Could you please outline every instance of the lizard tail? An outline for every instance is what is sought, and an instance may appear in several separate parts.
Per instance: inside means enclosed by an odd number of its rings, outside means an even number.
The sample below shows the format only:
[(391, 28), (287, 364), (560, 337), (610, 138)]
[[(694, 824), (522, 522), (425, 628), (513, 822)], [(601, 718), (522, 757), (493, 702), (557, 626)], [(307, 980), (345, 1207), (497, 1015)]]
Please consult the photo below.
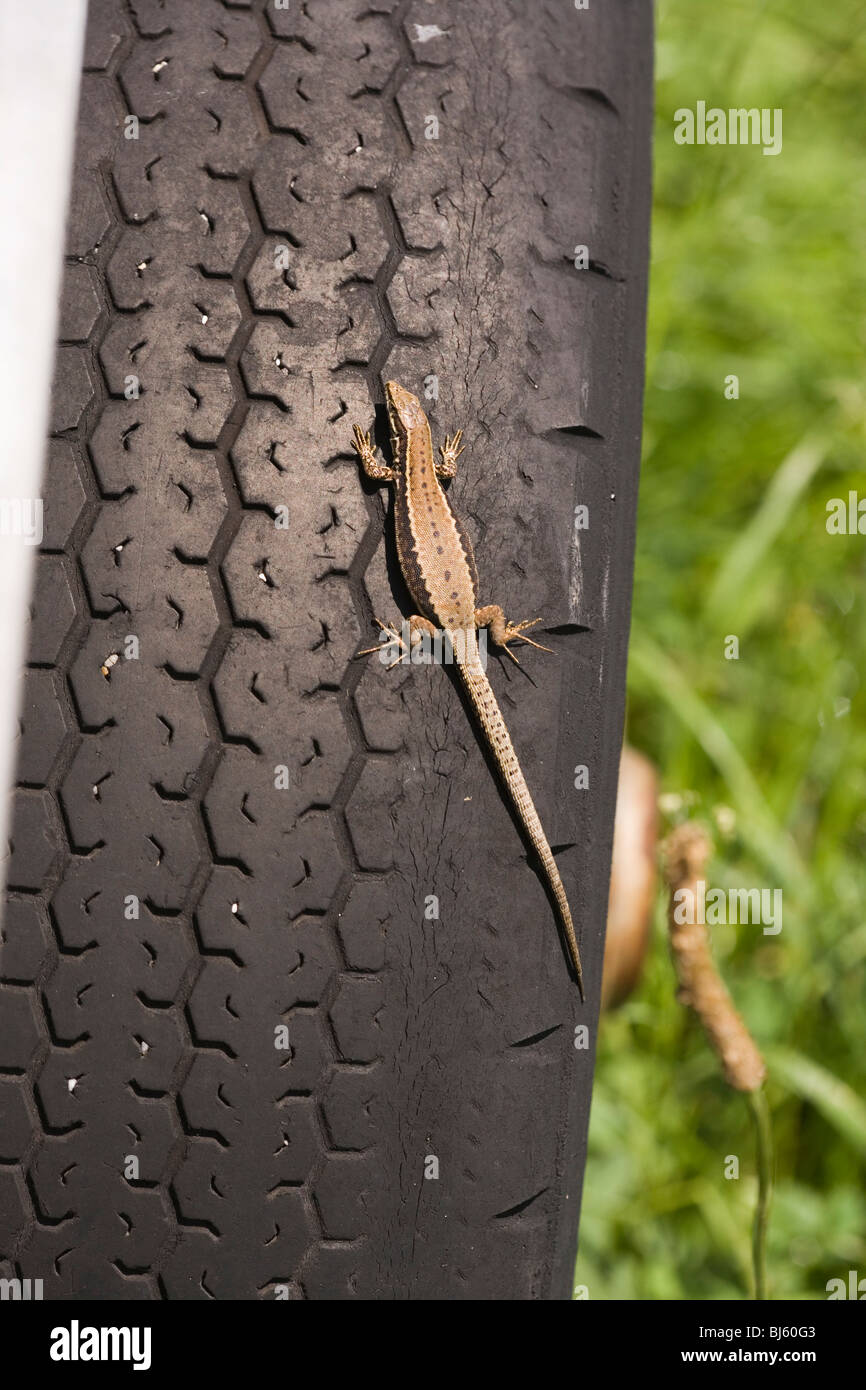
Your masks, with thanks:
[(502, 714), (481, 662), (477, 658), (458, 665), (463, 684), (529, 841), (541, 861), (548, 884), (555, 900), (575, 971), (582, 1001), (584, 996), (581, 961), (570, 909), (558, 868), (528, 788)]

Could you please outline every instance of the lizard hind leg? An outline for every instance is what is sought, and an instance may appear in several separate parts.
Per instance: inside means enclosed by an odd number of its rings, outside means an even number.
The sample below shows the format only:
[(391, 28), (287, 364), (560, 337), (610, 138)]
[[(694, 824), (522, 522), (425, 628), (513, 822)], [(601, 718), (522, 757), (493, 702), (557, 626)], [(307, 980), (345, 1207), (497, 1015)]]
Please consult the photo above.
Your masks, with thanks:
[(365, 473), (372, 481), (394, 483), (394, 473), (392, 468), (379, 458), (368, 433), (364, 432), (359, 425), (355, 424), (353, 428), (352, 446), (358, 454)]
[[(374, 620), (380, 629), (381, 634), (387, 634), (387, 641), (380, 635), (380, 641), (376, 646), (359, 651), (356, 656), (380, 653), (380, 658), (393, 649), (397, 649), (397, 656), (387, 666), (388, 671), (405, 660), (411, 659), (411, 649), (415, 648), (422, 641), (425, 634), (434, 638), (437, 633), (436, 627), (425, 618), (419, 615), (412, 615), (403, 625), (403, 629), (399, 630), (392, 624), (385, 623), (378, 619)], [(408, 624), (408, 647), (406, 641), (405, 630)]]
[(505, 650), (514, 662), (519, 665), (518, 659), (510, 649), (509, 643), (517, 639), (545, 652), (552, 652), (551, 648), (544, 646), (525, 635), (526, 630), (537, 625), (542, 619), (526, 620), (516, 624), (507, 623), (502, 608), (498, 605), (488, 605), (482, 608), (476, 609), (475, 616), (476, 627), (487, 627), (494, 642)]
[(453, 437), (447, 436), (440, 448), (440, 460), (435, 463), (435, 471), (438, 478), (447, 480), (455, 478), (457, 469), (457, 459), (462, 452), (464, 447), (461, 443), (463, 431), (459, 429)]

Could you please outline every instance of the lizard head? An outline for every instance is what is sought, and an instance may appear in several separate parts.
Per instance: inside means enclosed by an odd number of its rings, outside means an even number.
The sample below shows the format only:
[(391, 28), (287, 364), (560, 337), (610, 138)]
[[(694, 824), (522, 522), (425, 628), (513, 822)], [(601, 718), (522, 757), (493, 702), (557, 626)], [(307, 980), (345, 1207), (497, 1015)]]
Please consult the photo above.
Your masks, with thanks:
[(408, 431), (426, 425), (426, 416), (419, 399), (394, 381), (388, 381), (385, 385), (386, 402), (392, 434), (398, 438), (405, 438)]

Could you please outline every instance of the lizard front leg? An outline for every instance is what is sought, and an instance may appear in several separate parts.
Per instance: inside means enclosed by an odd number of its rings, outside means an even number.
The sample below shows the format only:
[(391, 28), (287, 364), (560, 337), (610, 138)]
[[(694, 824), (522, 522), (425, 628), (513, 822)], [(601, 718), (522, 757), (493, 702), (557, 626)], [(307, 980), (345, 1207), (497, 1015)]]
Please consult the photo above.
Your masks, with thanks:
[(371, 442), (369, 434), (363, 431), (359, 425), (355, 424), (353, 428), (352, 446), (358, 454), (365, 473), (372, 481), (394, 483), (395, 477), (393, 469), (377, 456), (377, 452)]
[[(360, 651), (357, 656), (377, 653), (381, 653), (396, 644), (399, 655), (387, 666), (388, 670), (402, 661), (404, 656), (409, 655), (402, 632), (397, 629), (391, 624), (387, 624), (378, 619), (374, 619), (382, 633), (388, 634), (389, 642), (380, 641), (376, 646)], [(439, 631), (431, 622), (422, 616), (415, 614), (408, 618), (410, 648), (415, 648), (423, 639), (424, 634), (434, 639)]]
[(447, 435), (444, 442), (440, 447), (440, 460), (435, 463), (436, 476), (440, 479), (452, 479), (456, 476), (457, 459), (465, 446), (461, 446), (462, 430), (458, 430), (453, 438)]
[(508, 645), (511, 641), (519, 640), (544, 651), (551, 652), (551, 649), (540, 644), (525, 635), (525, 631), (541, 622), (540, 618), (524, 621), (517, 624), (510, 624), (505, 620), (502, 608), (498, 605), (488, 605), (475, 610), (475, 623), (477, 628), (487, 627), (494, 642), (505, 650), (516, 664), (521, 664)]

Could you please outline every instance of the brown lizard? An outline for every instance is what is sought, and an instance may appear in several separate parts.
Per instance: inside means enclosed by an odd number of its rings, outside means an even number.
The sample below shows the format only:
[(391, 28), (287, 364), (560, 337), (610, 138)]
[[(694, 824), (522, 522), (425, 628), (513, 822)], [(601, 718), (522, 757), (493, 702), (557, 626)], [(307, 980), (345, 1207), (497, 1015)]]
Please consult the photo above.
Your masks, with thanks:
[[(454, 478), (461, 447), (462, 430), (441, 445), (439, 461), (434, 458), (430, 425), (418, 398), (391, 380), (384, 386), (390, 427), (393, 467), (380, 460), (368, 434), (355, 424), (353, 444), (369, 479), (394, 485), (396, 542), (401, 568), (409, 590), (420, 611), (409, 619), (410, 644), (415, 645), (426, 635), (435, 638), (440, 628), (447, 634), (459, 675), (527, 838), (539, 858), (557, 907), (583, 999), (581, 962), (571, 914), (557, 865), (535, 808), (500, 709), (485, 672), (478, 646), (477, 629), (487, 627), (493, 641), (517, 661), (508, 644), (516, 639), (548, 651), (524, 633), (541, 619), (508, 624), (499, 605), (477, 606), (478, 578), (472, 546), (439, 481)], [(383, 633), (405, 653), (405, 643), (394, 627), (376, 620)], [(358, 654), (383, 650), (379, 646)]]

